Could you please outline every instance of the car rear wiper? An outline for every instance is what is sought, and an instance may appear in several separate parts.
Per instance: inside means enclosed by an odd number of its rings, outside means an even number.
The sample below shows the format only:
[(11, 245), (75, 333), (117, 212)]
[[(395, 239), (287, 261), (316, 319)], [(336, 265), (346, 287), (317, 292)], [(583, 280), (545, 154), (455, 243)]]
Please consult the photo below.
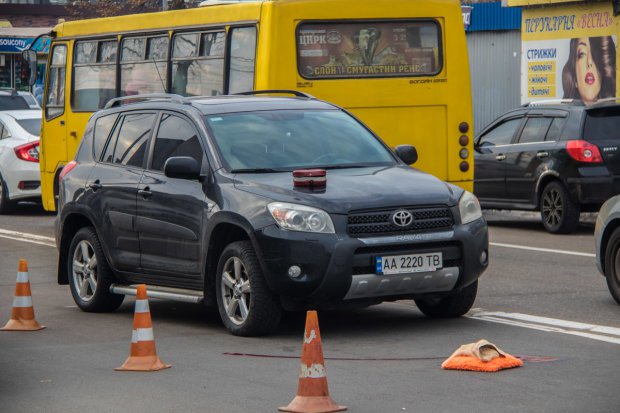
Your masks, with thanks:
[(231, 170), (231, 173), (269, 173), (284, 172), (284, 170), (271, 168), (247, 168), (243, 169), (235, 169)]

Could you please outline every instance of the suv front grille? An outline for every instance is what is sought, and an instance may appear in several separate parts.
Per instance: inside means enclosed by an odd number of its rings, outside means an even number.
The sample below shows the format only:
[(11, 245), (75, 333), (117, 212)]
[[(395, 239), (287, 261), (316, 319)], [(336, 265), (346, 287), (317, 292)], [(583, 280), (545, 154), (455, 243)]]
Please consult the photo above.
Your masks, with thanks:
[[(454, 223), (450, 209), (445, 207), (407, 208), (409, 207), (356, 212), (350, 213), (348, 217), (347, 230), (350, 236), (359, 237), (381, 235), (402, 234), (415, 233), (433, 230), (451, 229)], [(413, 217), (413, 222), (408, 226), (404, 227), (400, 227), (391, 222), (391, 216), (396, 212), (403, 210), (411, 213)]]

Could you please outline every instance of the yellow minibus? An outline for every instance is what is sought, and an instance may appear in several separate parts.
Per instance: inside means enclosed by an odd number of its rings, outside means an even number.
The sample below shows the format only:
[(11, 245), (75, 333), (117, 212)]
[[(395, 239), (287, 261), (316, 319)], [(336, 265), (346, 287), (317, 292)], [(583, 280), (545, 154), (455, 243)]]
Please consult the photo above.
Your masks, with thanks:
[(199, 8), (67, 22), (57, 25), (52, 31), (46, 78), (40, 160), (43, 204), (46, 210), (55, 210), (60, 170), (73, 158), (90, 115), (115, 97), (149, 93), (172, 93), (187, 96), (231, 94), (254, 90), (282, 89), (298, 90), (339, 105), (358, 117), (390, 145), (413, 144), (420, 155), (416, 167), (469, 190), (473, 187), (472, 108), (467, 49), (459, 0), (263, 0), (231, 2), (211, 0)]

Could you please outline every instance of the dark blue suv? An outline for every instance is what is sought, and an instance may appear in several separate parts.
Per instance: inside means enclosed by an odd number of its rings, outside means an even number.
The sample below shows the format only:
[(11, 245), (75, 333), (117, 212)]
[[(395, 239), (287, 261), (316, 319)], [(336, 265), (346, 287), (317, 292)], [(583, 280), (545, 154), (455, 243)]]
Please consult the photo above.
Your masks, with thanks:
[(256, 335), (270, 332), (277, 328), (283, 308), (294, 309), (376, 304), (386, 300), (413, 299), (426, 315), (437, 317), (461, 316), (473, 306), (477, 291), (477, 280), (487, 267), (488, 240), (486, 224), (475, 195), (407, 166), (418, 158), (414, 147), (404, 145), (393, 151), (360, 122), (340, 108), (295, 91), (292, 98), (252, 92), (252, 96), (229, 96), (202, 98), (150, 95), (116, 99), (91, 117), (75, 159), (62, 172), (56, 233), (59, 252), (58, 283), (69, 284), (77, 306), (86, 311), (111, 311), (120, 306), (124, 296), (134, 294), (138, 283), (148, 284), (149, 296), (216, 305), (227, 328), (236, 335)]

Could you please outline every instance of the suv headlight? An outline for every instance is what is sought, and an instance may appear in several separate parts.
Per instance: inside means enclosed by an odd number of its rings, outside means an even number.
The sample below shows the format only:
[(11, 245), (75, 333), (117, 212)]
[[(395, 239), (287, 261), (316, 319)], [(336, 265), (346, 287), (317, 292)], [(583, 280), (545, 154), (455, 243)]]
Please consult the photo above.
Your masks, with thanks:
[(276, 202), (268, 204), (268, 209), (280, 228), (296, 231), (322, 233), (335, 233), (334, 227), (331, 218), (326, 212), (319, 209), (301, 205), (287, 203)]
[(466, 224), (476, 220), (482, 217), (482, 213), (480, 205), (478, 200), (476, 196), (470, 192), (466, 191), (465, 190), (459, 201), (459, 210), (462, 224)]

